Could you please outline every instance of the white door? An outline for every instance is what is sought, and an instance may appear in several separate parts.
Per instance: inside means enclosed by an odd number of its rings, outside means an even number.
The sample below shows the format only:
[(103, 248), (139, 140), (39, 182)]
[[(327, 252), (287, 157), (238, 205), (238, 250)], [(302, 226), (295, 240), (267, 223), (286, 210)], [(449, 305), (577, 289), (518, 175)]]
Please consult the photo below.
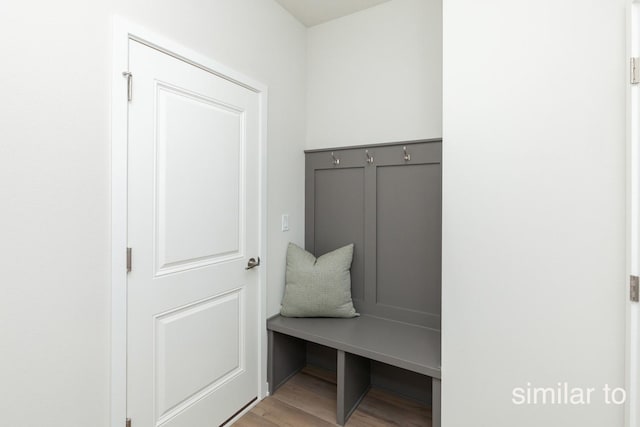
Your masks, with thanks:
[(128, 175), (128, 246), (132, 248), (132, 271), (128, 274), (127, 415), (137, 427), (185, 427), (218, 426), (258, 396), (258, 271), (245, 268), (250, 258), (258, 258), (259, 232), (259, 98), (257, 93), (138, 42), (130, 41), (129, 65), (133, 78), (133, 95), (129, 106)]

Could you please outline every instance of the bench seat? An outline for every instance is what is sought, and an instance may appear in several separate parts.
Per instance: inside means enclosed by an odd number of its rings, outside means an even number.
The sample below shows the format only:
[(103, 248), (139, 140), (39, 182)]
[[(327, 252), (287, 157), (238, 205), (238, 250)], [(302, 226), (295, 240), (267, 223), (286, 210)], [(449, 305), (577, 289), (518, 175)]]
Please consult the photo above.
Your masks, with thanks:
[(336, 318), (288, 318), (277, 315), (267, 320), (267, 328), (269, 335), (269, 357), (268, 376), (270, 394), (306, 365), (306, 341), (332, 348), (337, 350), (337, 395), (337, 421), (339, 425), (344, 425), (370, 387), (370, 372), (369, 361), (373, 360), (431, 377), (432, 381), (432, 427), (440, 427), (441, 348), (440, 331), (402, 322), (366, 315), (350, 319)]
[(365, 315), (351, 319), (331, 318), (286, 318), (278, 315), (267, 320), (267, 329), (357, 355), (439, 379), (441, 378), (441, 346), (440, 331), (386, 319)]

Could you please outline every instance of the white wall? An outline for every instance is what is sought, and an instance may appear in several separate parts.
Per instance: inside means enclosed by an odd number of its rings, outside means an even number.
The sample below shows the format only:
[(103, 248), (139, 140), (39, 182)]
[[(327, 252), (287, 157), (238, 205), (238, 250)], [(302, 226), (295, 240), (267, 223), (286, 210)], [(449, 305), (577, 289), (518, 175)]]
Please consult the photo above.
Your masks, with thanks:
[(442, 19), (441, 0), (393, 0), (372, 8), (310, 28), (308, 32), (308, 46), (307, 149), (442, 137)]
[[(284, 254), (287, 241), (302, 242), (305, 97), (305, 28), (271, 0), (105, 0), (97, 1), (63, 0), (52, 2), (42, 0), (33, 2), (6, 2), (0, 20), (0, 50), (4, 59), (0, 75), (3, 96), (0, 105), (0, 264), (1, 268), (0, 331), (0, 424), (27, 427), (57, 426), (104, 427), (108, 422), (110, 251), (110, 127), (111, 15), (115, 12), (269, 85), (269, 251), (270, 314), (278, 310), (284, 272)], [(279, 232), (279, 215), (284, 212), (291, 214), (291, 232)]]
[(540, 0), (532, 2), (457, 0), (444, 0), (444, 128), (443, 323), (443, 427), (623, 426), (623, 408), (605, 405), (599, 390), (591, 406), (516, 406), (511, 403), (512, 389), (530, 382), (535, 386), (554, 386), (561, 381), (577, 387), (624, 387), (625, 237), (625, 80), (625, 0)]
[[(306, 146), (314, 148), (440, 136), (438, 98), (438, 4), (417, 0), (397, 0), (308, 30), (308, 77), (305, 70), (305, 29), (271, 0), (123, 0), (39, 2), (7, 3), (0, 19), (0, 50), (6, 60), (1, 70), (2, 100), (0, 104), (0, 258), (2, 294), (0, 301), (0, 403), (3, 424), (25, 426), (106, 426), (108, 417), (109, 339), (109, 182), (111, 13), (118, 13), (268, 84), (270, 88), (269, 135), (269, 313), (276, 313), (282, 291), (285, 243), (303, 241), (303, 150), (307, 120)], [(545, 387), (565, 380), (576, 386), (623, 386), (625, 277), (624, 272), (624, 0), (543, 0), (526, 4), (508, 1), (444, 0), (444, 173), (443, 358), (445, 426), (620, 426), (622, 408), (597, 404), (586, 407), (514, 407), (510, 401), (511, 388), (530, 382)], [(292, 232), (279, 232), (279, 214), (290, 213)], [(308, 115), (305, 111), (305, 78), (309, 77)]]

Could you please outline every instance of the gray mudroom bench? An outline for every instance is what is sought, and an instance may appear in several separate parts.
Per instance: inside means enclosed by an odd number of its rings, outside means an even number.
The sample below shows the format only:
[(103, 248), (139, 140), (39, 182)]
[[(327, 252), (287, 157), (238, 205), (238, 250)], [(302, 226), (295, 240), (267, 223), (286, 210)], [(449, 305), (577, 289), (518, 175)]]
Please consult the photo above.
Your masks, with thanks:
[(354, 257), (351, 270), (353, 302), (361, 317), (349, 319), (331, 318), (289, 318), (277, 315), (267, 320), (269, 343), (268, 381), (271, 394), (308, 364), (317, 365), (336, 372), (337, 392), (337, 423), (343, 426), (373, 384), (424, 402), (431, 401), (433, 427), (440, 427), (441, 387), (441, 248), (442, 140), (428, 140), (306, 151), (305, 248), (317, 256), (354, 242)]

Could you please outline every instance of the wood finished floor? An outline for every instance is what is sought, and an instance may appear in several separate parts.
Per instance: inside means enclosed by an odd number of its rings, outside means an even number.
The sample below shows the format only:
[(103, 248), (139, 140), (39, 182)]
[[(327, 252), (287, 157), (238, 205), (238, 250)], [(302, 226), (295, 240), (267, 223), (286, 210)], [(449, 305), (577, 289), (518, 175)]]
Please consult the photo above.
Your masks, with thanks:
[[(273, 395), (263, 400), (235, 423), (233, 427), (319, 427), (336, 426), (336, 391), (335, 378), (325, 372), (308, 367), (292, 378)], [(385, 426), (422, 427), (431, 427), (431, 414), (430, 409), (412, 401), (390, 394), (379, 389), (372, 388), (349, 419), (346, 427), (380, 427)]]

